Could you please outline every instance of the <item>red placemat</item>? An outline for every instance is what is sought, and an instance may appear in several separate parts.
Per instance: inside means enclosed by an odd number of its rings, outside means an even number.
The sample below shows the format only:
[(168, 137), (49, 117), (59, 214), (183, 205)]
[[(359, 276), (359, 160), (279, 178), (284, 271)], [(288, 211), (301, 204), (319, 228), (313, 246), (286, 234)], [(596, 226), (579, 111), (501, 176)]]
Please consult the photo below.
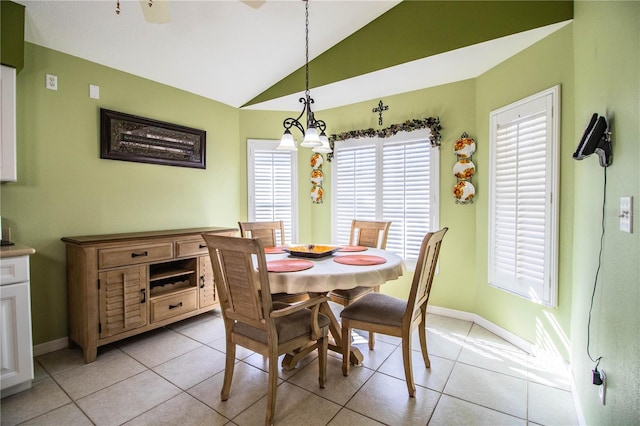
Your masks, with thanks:
[(305, 270), (310, 268), (314, 266), (313, 262), (308, 260), (300, 259), (284, 259), (278, 260), (267, 261), (267, 270), (270, 272), (293, 272)]
[(339, 251), (344, 252), (355, 252), (366, 251), (368, 248), (364, 246), (354, 246), (350, 245), (352, 246), (346, 246), (342, 247)]
[(283, 248), (278, 246), (276, 247), (264, 247), (265, 254), (279, 254), (284, 253), (286, 252), (282, 249)]
[(386, 263), (386, 259), (382, 257), (378, 256), (370, 255), (347, 255), (343, 256), (334, 257), (334, 261), (338, 263), (350, 265), (374, 265)]

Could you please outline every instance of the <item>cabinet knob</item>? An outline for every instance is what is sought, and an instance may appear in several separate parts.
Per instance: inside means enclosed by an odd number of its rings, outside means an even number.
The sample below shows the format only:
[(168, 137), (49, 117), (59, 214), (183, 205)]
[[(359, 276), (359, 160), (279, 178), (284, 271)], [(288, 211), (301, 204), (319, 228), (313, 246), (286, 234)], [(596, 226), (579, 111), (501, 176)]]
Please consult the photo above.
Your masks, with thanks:
[(169, 309), (173, 309), (177, 308), (182, 307), (183, 303), (182, 302), (178, 302), (180, 303), (173, 305), (169, 305)]
[(139, 257), (143, 257), (148, 255), (148, 253), (149, 252), (145, 251), (141, 253), (132, 252), (131, 255), (132, 258)]
[(146, 289), (141, 289), (140, 292), (141, 290), (142, 299), (140, 303), (142, 304), (146, 302)]

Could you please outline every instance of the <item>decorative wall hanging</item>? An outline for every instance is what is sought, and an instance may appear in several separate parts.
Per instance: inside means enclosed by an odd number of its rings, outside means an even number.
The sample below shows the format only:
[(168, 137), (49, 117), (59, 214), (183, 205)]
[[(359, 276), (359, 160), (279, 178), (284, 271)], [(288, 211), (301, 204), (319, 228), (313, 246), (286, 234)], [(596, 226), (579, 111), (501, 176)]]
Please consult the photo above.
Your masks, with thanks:
[(101, 126), (100, 141), (101, 147), (100, 158), (127, 161), (197, 168), (205, 169), (206, 131), (168, 123), (113, 111), (101, 109), (100, 114)]
[(320, 153), (316, 153), (312, 155), (310, 162), (312, 168), (311, 179), (312, 187), (310, 195), (313, 203), (317, 204), (322, 203), (323, 193), (323, 173), (322, 171), (323, 157)]
[(333, 157), (333, 150), (335, 142), (340, 141), (357, 138), (380, 137), (384, 138), (393, 136), (399, 132), (404, 131), (409, 132), (426, 128), (429, 128), (430, 132), (429, 139), (433, 147), (440, 147), (441, 133), (442, 128), (440, 124), (439, 117), (430, 117), (422, 119), (412, 119), (400, 124), (394, 124), (382, 129), (375, 130), (375, 129), (354, 130), (338, 134), (330, 134), (329, 141), (332, 152), (327, 153), (327, 161), (331, 161)]
[(377, 108), (372, 109), (373, 114), (374, 113), (378, 113), (379, 115), (378, 123), (381, 127), (383, 123), (383, 121), (382, 117), (383, 111), (387, 111), (389, 108), (389, 106), (385, 106), (382, 101), (381, 99), (378, 104)]
[(469, 137), (465, 131), (459, 140), (454, 143), (454, 150), (457, 160), (453, 167), (453, 173), (457, 180), (453, 190), (456, 203), (463, 204), (472, 203), (475, 195), (475, 188), (471, 182), (471, 178), (475, 175), (475, 164), (470, 160), (476, 149), (476, 145), (474, 139)]

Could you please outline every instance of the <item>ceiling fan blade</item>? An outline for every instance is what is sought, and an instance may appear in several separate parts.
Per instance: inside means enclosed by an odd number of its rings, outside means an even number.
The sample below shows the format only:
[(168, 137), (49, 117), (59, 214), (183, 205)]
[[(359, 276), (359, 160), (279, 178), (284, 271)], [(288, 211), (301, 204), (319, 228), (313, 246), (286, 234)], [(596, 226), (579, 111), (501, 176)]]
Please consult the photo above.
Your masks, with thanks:
[(261, 7), (265, 2), (266, 4), (266, 0), (239, 0), (243, 3), (255, 9), (257, 9)]
[(168, 0), (154, 0), (151, 2), (148, 0), (140, 0), (140, 4), (146, 21), (152, 23), (167, 23), (171, 20), (168, 2)]

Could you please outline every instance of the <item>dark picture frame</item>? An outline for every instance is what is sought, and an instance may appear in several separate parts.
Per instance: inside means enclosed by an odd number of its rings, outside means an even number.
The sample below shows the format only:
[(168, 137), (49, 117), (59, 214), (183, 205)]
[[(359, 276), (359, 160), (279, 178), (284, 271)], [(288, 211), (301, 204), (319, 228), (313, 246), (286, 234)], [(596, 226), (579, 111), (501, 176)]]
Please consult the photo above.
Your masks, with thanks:
[(206, 131), (114, 111), (100, 108), (100, 158), (116, 160), (206, 169)]

